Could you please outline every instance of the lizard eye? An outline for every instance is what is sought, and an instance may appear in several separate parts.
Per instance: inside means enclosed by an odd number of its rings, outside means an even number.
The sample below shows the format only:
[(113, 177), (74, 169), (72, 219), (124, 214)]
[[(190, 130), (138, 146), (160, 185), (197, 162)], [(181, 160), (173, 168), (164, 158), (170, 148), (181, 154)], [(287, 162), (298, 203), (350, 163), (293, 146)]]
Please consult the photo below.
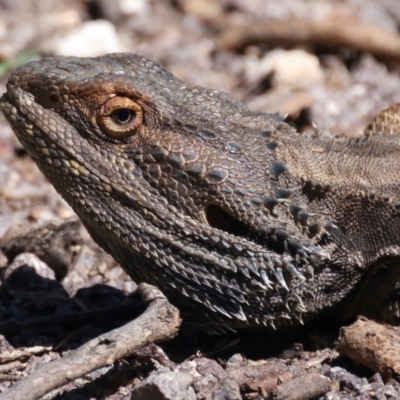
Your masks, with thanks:
[(116, 96), (108, 101), (101, 107), (97, 116), (97, 121), (100, 127), (107, 136), (116, 139), (120, 139), (133, 136), (142, 125), (143, 123), (143, 112), (141, 107), (135, 102), (129, 98)]

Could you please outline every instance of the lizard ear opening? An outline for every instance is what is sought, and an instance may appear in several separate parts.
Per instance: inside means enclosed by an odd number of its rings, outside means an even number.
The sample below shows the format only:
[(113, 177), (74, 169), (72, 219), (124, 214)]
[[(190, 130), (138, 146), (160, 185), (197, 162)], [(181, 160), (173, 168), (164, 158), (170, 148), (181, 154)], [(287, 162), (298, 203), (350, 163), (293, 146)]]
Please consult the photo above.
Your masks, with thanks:
[(122, 139), (128, 137), (133, 136), (143, 124), (143, 110), (138, 104), (129, 98), (116, 96), (106, 102), (100, 109), (97, 117), (97, 121), (100, 127), (106, 135), (114, 139)]
[(233, 217), (220, 207), (213, 204), (211, 204), (206, 207), (205, 214), (206, 219), (208, 223), (211, 227), (216, 228), (236, 236), (246, 237), (248, 233), (248, 228), (245, 224), (238, 220)]

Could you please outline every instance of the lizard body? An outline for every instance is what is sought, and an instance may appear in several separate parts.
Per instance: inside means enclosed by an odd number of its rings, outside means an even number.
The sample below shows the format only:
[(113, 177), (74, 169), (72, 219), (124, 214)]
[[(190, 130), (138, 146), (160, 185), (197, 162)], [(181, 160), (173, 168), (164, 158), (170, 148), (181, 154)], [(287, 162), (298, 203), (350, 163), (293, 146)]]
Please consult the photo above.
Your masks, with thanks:
[(386, 132), (382, 124), (374, 125), (360, 138), (335, 137), (325, 132), (308, 135), (298, 133), (275, 114), (254, 113), (227, 94), (184, 83), (158, 65), (138, 55), (124, 53), (95, 58), (54, 57), (33, 62), (18, 68), (11, 76), (0, 106), (22, 144), (55, 188), (73, 208), (96, 242), (114, 257), (135, 281), (157, 285), (182, 312), (185, 319), (212, 332), (261, 327), (278, 327), (296, 325), (348, 298), (351, 313), (362, 312), (392, 323), (399, 322), (400, 186), (400, 151), (398, 135)]

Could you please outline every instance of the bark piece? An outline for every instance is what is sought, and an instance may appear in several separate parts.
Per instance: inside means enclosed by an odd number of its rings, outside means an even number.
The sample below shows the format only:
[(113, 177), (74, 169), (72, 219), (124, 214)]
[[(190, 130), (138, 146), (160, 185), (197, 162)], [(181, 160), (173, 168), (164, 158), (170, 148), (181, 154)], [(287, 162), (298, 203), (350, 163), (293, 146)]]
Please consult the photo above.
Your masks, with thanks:
[(330, 379), (322, 375), (316, 373), (312, 373), (302, 377), (294, 379), (279, 386), (274, 390), (273, 397), (274, 400), (309, 400), (318, 398), (331, 390), (332, 384)]
[(341, 328), (337, 350), (340, 354), (344, 355), (374, 371), (380, 373), (385, 380), (392, 378), (400, 379), (400, 327), (396, 327), (380, 324), (362, 317), (360, 317), (355, 323), (350, 326)]

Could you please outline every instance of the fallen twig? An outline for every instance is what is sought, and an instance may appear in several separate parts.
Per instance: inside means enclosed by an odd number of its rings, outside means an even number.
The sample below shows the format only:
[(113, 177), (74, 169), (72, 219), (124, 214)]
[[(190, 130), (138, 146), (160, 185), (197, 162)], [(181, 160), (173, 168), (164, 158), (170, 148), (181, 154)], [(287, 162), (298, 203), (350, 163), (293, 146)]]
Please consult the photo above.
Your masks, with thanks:
[(181, 322), (178, 310), (170, 304), (162, 293), (154, 287), (147, 284), (141, 284), (138, 290), (148, 307), (144, 313), (132, 322), (112, 331), (102, 335), (86, 343), (63, 358), (41, 365), (31, 375), (17, 383), (4, 393), (0, 395), (0, 400), (34, 400), (40, 398), (50, 391), (66, 384), (73, 380), (101, 367), (112, 364), (119, 359), (130, 356), (139, 349), (152, 343), (158, 343), (173, 338), (178, 332)]
[(345, 23), (338, 24), (338, 17), (334, 15), (319, 20), (303, 19), (296, 18), (285, 20), (255, 20), (242, 25), (237, 23), (229, 25), (222, 33), (219, 38), (219, 45), (226, 50), (239, 50), (250, 44), (256, 44), (261, 43), (275, 45), (295, 45), (299, 44), (312, 45), (319, 45), (325, 48), (339, 48), (344, 47), (349, 48), (383, 57), (389, 57), (395, 59), (400, 59), (400, 35), (386, 31), (376, 26), (357, 21), (352, 19)]

